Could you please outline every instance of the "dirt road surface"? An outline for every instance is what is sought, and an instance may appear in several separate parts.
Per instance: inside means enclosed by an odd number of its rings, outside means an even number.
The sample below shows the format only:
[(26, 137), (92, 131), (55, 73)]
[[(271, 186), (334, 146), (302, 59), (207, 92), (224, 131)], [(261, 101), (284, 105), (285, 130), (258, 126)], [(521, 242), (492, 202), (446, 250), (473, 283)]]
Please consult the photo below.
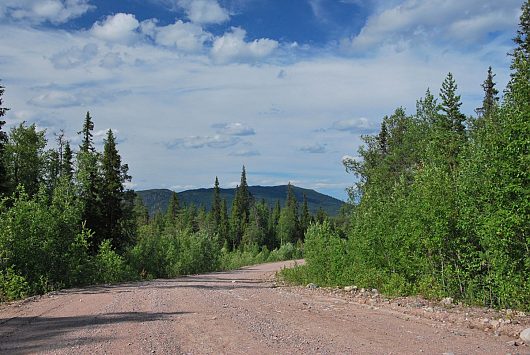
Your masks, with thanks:
[(292, 262), (281, 262), (244, 268), (236, 271), (215, 273), (165, 280), (68, 290), (17, 303), (0, 306), (0, 354), (40, 353), (73, 354), (355, 354), (486, 354), (529, 353), (529, 347), (515, 347), (506, 343), (514, 339), (502, 335), (496, 337), (478, 329), (459, 328), (419, 317), (413, 317), (388, 309), (371, 307), (303, 288), (273, 287), (274, 273)]

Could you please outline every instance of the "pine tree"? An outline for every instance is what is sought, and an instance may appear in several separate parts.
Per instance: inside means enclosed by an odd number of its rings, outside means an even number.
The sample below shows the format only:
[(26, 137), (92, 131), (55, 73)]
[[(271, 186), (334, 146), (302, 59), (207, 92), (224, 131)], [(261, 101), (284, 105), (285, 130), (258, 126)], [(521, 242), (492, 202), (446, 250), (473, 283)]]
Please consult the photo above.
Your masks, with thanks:
[(9, 188), (8, 183), (8, 178), (5, 159), (6, 161), (6, 146), (8, 142), (8, 136), (6, 132), (2, 131), (2, 127), (7, 123), (1, 119), (4, 117), (9, 109), (4, 107), (3, 106), (3, 101), (2, 97), (5, 90), (4, 86), (0, 85), (0, 197), (8, 193)]
[(215, 180), (213, 193), (212, 208), (211, 213), (215, 232), (219, 233), (219, 231), (221, 220), (221, 201), (219, 183), (217, 176), (216, 176)]
[(69, 141), (66, 141), (64, 148), (62, 160), (61, 171), (61, 176), (65, 178), (68, 181), (72, 181), (73, 177), (74, 168), (73, 165), (73, 153), (70, 147), (70, 145)]
[(446, 78), (442, 84), (440, 94), (442, 101), (440, 108), (446, 114), (441, 117), (441, 123), (442, 128), (448, 131), (452, 131), (462, 137), (465, 137), (465, 128), (464, 123), (467, 117), (459, 111), (462, 104), (460, 95), (457, 95), (457, 85), (453, 77), (452, 73), (449, 72)]
[(239, 197), (240, 208), (239, 209), (241, 213), (244, 217), (247, 223), (250, 213), (250, 209), (252, 201), (252, 197), (248, 189), (248, 185), (247, 183), (245, 166), (243, 166), (241, 175), (241, 179), (240, 184), (237, 190)]
[(381, 130), (378, 136), (378, 143), (381, 155), (384, 157), (388, 154), (388, 134), (387, 127), (385, 122), (384, 120), (381, 124)]
[(491, 112), (498, 103), (499, 102), (498, 91), (495, 87), (496, 83), (494, 81), (495, 74), (493, 74), (491, 65), (488, 69), (487, 77), (483, 84), (481, 84), (485, 94), (483, 100), (482, 107), (476, 109), (480, 119), (484, 117), (489, 117), (491, 114)]
[(107, 137), (104, 141), (104, 151), (101, 160), (101, 164), (103, 179), (101, 195), (103, 211), (103, 223), (106, 235), (111, 241), (114, 247), (122, 248), (130, 241), (122, 240), (121, 222), (124, 215), (122, 207), (122, 202), (124, 198), (124, 183), (130, 180), (126, 170), (121, 162), (121, 157), (118, 152), (116, 145), (116, 141), (113, 132), (109, 129), (107, 133)]
[(78, 194), (81, 205), (82, 213), (81, 211), (82, 220), (85, 224), (86, 228), (91, 230), (94, 234), (90, 241), (90, 249), (93, 254), (97, 253), (100, 244), (107, 233), (103, 219), (103, 211), (101, 191), (102, 187), (102, 177), (100, 174), (100, 162), (99, 155), (95, 151), (92, 132), (95, 127), (88, 111), (84, 120), (82, 131), (78, 132), (81, 136), (82, 141), (79, 152), (77, 154), (77, 164), (76, 179), (78, 190)]
[(171, 195), (166, 213), (166, 219), (167, 221), (170, 225), (174, 225), (178, 217), (180, 211), (180, 207), (177, 193), (173, 191)]
[(430, 89), (426, 89), (426, 93), (424, 98), (418, 100), (416, 104), (416, 117), (422, 122), (428, 125), (433, 125), (438, 121), (439, 117), (440, 106), (439, 105), (436, 98), (431, 94)]
[(514, 41), (517, 46), (514, 51), (514, 56), (522, 55), (528, 61), (530, 61), (530, 1), (526, 0), (528, 1), (524, 2), (521, 8), (521, 14), (520, 19), (519, 26), (516, 37), (515, 36)]
[(87, 111), (84, 122), (82, 131), (78, 132), (78, 134), (82, 134), (82, 143), (80, 147), (80, 151), (85, 152), (94, 152), (95, 150), (93, 143), (93, 136), (92, 132), (94, 128), (94, 124), (91, 117), (89, 112)]

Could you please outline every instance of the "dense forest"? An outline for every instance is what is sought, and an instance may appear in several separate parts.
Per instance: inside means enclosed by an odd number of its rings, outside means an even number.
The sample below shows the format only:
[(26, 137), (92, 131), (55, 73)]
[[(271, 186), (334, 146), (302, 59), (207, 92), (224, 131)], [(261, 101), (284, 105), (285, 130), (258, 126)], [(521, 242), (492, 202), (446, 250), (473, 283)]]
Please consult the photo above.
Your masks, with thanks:
[[(0, 300), (9, 300), (71, 286), (148, 278), (171, 277), (186, 274), (225, 269), (261, 262), (283, 260), (301, 256), (303, 236), (311, 221), (322, 222), (328, 217), (323, 212), (312, 215), (308, 209), (307, 200), (304, 195), (301, 207), (289, 184), (285, 206), (280, 206), (279, 200), (272, 209), (265, 201), (256, 201), (249, 192), (244, 166), (241, 175), (241, 180), (229, 210), (226, 199), (221, 198), (218, 179), (215, 180), (210, 211), (193, 205), (180, 206), (177, 194), (173, 193), (166, 211), (150, 216), (141, 199), (124, 185), (132, 178), (128, 175), (128, 166), (122, 162), (112, 130), (107, 131), (102, 153), (96, 150), (93, 137), (94, 123), (91, 116), (87, 111), (80, 133), (81, 143), (75, 152), (62, 131), (56, 134), (56, 144), (49, 149), (45, 131), (24, 123), (12, 127), (8, 133), (1, 130), (6, 121), (0, 122)], [(0, 117), (9, 113), (2, 101), (4, 87), (0, 87)]]
[(484, 94), (483, 104), (476, 111), (476, 117), (467, 117), (459, 110), (462, 104), (454, 76), (450, 72), (443, 82), (438, 99), (428, 90), (423, 98), (417, 100), (416, 114), (408, 115), (402, 107), (383, 119), (379, 134), (364, 137), (364, 144), (358, 152), (361, 159), (344, 161), (346, 169), (358, 177), (358, 183), (349, 190), (355, 204), (346, 238), (342, 238), (326, 224), (311, 226), (306, 235), (305, 254), (307, 266), (284, 272), (285, 278), (302, 282), (315, 282), (322, 285), (353, 284), (363, 287), (375, 287), (388, 294), (398, 295), (419, 294), (429, 297), (452, 297), (457, 300), (488, 306), (530, 308), (530, 1), (523, 4), (519, 29), (514, 40), (516, 47), (511, 53), (511, 78), (500, 100), (491, 67), (483, 84)]

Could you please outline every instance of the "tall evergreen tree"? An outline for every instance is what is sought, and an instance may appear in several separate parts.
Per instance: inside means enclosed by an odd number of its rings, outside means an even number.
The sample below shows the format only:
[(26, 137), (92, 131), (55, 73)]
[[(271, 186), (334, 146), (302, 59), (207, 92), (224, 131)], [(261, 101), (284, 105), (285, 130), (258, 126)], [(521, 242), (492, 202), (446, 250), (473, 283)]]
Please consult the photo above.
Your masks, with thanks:
[(5, 167), (6, 162), (5, 161), (6, 147), (8, 140), (8, 135), (2, 129), (6, 122), (2, 119), (6, 114), (9, 109), (3, 106), (3, 95), (5, 90), (4, 86), (0, 85), (0, 197), (8, 192), (9, 189), (8, 184), (8, 178), (6, 166)]
[(69, 141), (66, 141), (64, 147), (61, 169), (61, 176), (67, 179), (67, 181), (72, 181), (73, 177), (74, 168), (73, 165), (73, 153), (70, 147), (70, 145)]
[(173, 226), (178, 217), (180, 210), (180, 206), (177, 193), (173, 191), (171, 195), (166, 213), (166, 220)]
[(453, 77), (452, 73), (449, 72), (443, 83), (440, 92), (440, 96), (442, 100), (440, 108), (445, 114), (441, 117), (442, 119), (440, 123), (442, 127), (448, 131), (451, 131), (463, 137), (465, 134), (465, 128), (464, 124), (467, 117), (459, 111), (462, 104), (460, 95), (457, 95), (457, 85)]
[(522, 4), (521, 11), (519, 26), (516, 37), (515, 36), (514, 40), (516, 47), (514, 51), (514, 56), (520, 55), (524, 57), (528, 61), (530, 61), (530, 1), (528, 0)]
[(79, 190), (78, 194), (82, 211), (81, 215), (86, 227), (92, 231), (94, 235), (90, 242), (90, 249), (92, 253), (96, 253), (100, 244), (105, 237), (106, 232), (103, 217), (103, 211), (101, 191), (102, 187), (102, 177), (100, 174), (100, 163), (99, 154), (95, 151), (92, 132), (95, 127), (88, 111), (84, 119), (83, 130), (77, 133), (81, 136), (82, 143), (77, 154), (77, 163), (76, 180)]
[(483, 84), (481, 85), (485, 93), (483, 101), (482, 106), (476, 110), (480, 117), (486, 117), (490, 116), (492, 110), (498, 103), (499, 99), (498, 95), (498, 91), (495, 87), (496, 83), (494, 81), (495, 74), (493, 73), (491, 65), (488, 69), (487, 77)]
[(121, 228), (121, 223), (124, 216), (122, 205), (124, 198), (124, 183), (131, 180), (127, 173), (127, 168), (121, 162), (121, 157), (118, 152), (115, 138), (113, 132), (109, 128), (104, 144), (104, 151), (101, 160), (101, 164), (103, 180), (101, 195), (102, 200), (104, 228), (106, 232), (106, 237), (111, 240), (114, 246), (120, 248), (124, 247), (129, 241), (121, 239), (123, 236)]
[(240, 183), (237, 192), (239, 195), (240, 210), (245, 219), (245, 222), (247, 222), (250, 214), (250, 209), (252, 201), (252, 197), (248, 189), (248, 185), (247, 183), (245, 166), (243, 166), (242, 170)]
[(427, 125), (434, 125), (438, 120), (440, 108), (436, 98), (432, 94), (429, 89), (427, 89), (424, 98), (419, 99), (416, 104), (416, 116), (419, 121)]
[(81, 131), (77, 133), (82, 135), (82, 142), (80, 147), (80, 151), (85, 152), (94, 152), (95, 150), (93, 143), (93, 136), (92, 132), (94, 128), (94, 124), (91, 117), (89, 112), (87, 111), (84, 121), (82, 131)]
[(378, 143), (381, 155), (384, 157), (388, 154), (388, 135), (387, 126), (384, 120), (381, 124), (381, 130), (378, 136)]
[(211, 213), (215, 232), (219, 233), (219, 229), (221, 220), (221, 201), (219, 183), (217, 176), (216, 176), (215, 180), (213, 193), (212, 208)]

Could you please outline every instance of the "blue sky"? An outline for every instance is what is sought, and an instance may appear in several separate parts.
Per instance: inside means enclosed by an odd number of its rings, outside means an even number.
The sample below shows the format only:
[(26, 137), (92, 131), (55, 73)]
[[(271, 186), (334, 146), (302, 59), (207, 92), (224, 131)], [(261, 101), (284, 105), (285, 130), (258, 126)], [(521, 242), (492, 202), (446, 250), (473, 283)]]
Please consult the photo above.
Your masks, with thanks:
[(520, 13), (521, 0), (430, 0), (139, 0), (119, 1), (97, 0), (0, 0), (0, 78), (6, 87), (5, 102), (11, 109), (7, 116), (8, 127), (24, 121), (46, 128), (49, 138), (62, 127), (75, 146), (79, 141), (78, 132), (86, 111), (90, 110), (95, 122), (96, 140), (101, 144), (105, 130), (112, 128), (119, 139), (119, 151), (131, 169), (134, 189), (156, 188), (187, 189), (212, 185), (216, 174), (224, 188), (237, 184), (242, 165), (247, 166), (249, 184), (271, 185), (292, 183), (346, 199), (345, 188), (353, 184), (355, 178), (345, 172), (341, 162), (344, 156), (355, 157), (363, 134), (376, 132), (382, 118), (400, 105), (413, 115), (416, 102), (429, 86), (436, 94), (447, 72), (454, 72), (464, 103), (463, 110), (470, 115), (482, 99), (481, 85), (489, 65), (493, 66), (499, 87), (504, 87), (509, 76), (509, 53)]

